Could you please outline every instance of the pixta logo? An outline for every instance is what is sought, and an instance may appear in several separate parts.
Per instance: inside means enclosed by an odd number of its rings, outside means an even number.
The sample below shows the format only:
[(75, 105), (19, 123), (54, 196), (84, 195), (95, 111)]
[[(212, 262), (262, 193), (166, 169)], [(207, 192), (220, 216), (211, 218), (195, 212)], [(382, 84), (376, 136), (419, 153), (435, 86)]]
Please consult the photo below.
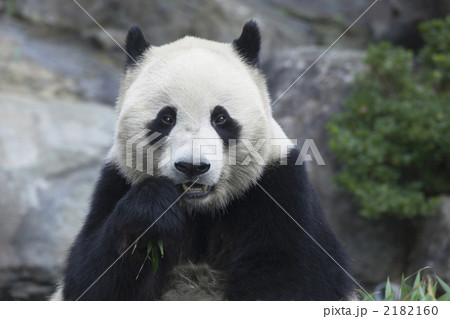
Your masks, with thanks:
[[(183, 154), (183, 157), (191, 160), (195, 164), (206, 158), (210, 161), (223, 161), (226, 157), (228, 166), (247, 166), (254, 162), (262, 166), (267, 164), (261, 155), (261, 151), (267, 142), (273, 148), (278, 148), (279, 160), (280, 165), (287, 165), (287, 158), (290, 148), (297, 146), (298, 143), (296, 139), (235, 139), (229, 139), (227, 147), (223, 147), (223, 140), (212, 138), (194, 138), (188, 142), (192, 144), (185, 149), (189, 150), (189, 154)], [(156, 170), (171, 162), (172, 154), (176, 153), (174, 148), (179, 144), (173, 142), (176, 137), (171, 137), (163, 136), (157, 132), (153, 132), (148, 129), (144, 129), (126, 141), (125, 152), (126, 150), (126, 166), (150, 175), (154, 174)], [(302, 165), (306, 162), (314, 163), (319, 166), (325, 165), (323, 158), (313, 139), (305, 139), (301, 147), (299, 154), (295, 161), (295, 165)]]

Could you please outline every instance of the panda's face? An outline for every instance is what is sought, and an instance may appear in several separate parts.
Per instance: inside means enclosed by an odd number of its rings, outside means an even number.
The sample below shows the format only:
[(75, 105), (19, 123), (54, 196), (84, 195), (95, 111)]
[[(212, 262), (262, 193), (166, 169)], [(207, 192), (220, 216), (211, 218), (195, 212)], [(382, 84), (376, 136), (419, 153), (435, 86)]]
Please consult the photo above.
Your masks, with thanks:
[(274, 122), (268, 110), (269, 102), (262, 75), (244, 62), (231, 45), (188, 37), (161, 47), (150, 48), (140, 59), (139, 63), (127, 72), (118, 104), (119, 112), (115, 150), (124, 170), (134, 183), (150, 175), (168, 177), (182, 191), (187, 191), (180, 202), (188, 208), (195, 209), (224, 207), (229, 200), (243, 193), (260, 175), (270, 152), (270, 144), (263, 142), (272, 136)]

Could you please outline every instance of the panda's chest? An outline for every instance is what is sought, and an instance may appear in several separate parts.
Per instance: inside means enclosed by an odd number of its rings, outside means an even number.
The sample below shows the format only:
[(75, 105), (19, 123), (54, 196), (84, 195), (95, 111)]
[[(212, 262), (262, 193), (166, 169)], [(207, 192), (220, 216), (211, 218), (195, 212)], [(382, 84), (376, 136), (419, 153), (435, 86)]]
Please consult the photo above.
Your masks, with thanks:
[(222, 227), (218, 227), (217, 221), (206, 216), (202, 216), (188, 220), (186, 227), (181, 238), (170, 242), (170, 246), (167, 253), (172, 252), (171, 261), (171, 267), (168, 271), (163, 285), (162, 300), (224, 300), (225, 291), (227, 280), (227, 276), (217, 268), (228, 264), (230, 257), (229, 253), (225, 247), (228, 236)]
[(170, 300), (174, 301), (179, 300), (191, 300), (206, 301), (223, 300), (225, 299), (226, 277), (222, 272), (212, 269), (208, 264), (204, 263), (195, 264), (191, 262), (177, 265), (170, 272), (166, 278), (166, 282), (164, 286), (161, 298), (163, 300)]
[(227, 226), (228, 222), (223, 219), (216, 218), (205, 215), (199, 216), (191, 217), (187, 222), (181, 237), (175, 240), (170, 243), (172, 249), (175, 257), (175, 264), (183, 264), (187, 262), (204, 263), (212, 265), (224, 265), (229, 257), (230, 250), (233, 240)]

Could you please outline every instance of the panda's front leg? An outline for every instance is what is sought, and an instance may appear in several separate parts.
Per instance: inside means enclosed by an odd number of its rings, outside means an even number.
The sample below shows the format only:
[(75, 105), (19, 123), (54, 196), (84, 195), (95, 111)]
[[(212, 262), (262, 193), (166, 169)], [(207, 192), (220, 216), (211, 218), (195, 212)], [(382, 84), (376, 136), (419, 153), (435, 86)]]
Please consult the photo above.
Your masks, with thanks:
[[(183, 215), (175, 202), (181, 194), (172, 182), (165, 178), (150, 177), (140, 183), (131, 187), (127, 193), (119, 200), (110, 214), (95, 228), (85, 227), (78, 237), (70, 253), (64, 284), (64, 299), (70, 300), (150, 300), (159, 298), (160, 278), (164, 272), (165, 263), (164, 258), (160, 260), (158, 271), (154, 275), (151, 261), (145, 262), (147, 253), (146, 248), (148, 243), (156, 240), (175, 236), (180, 233), (183, 223)], [(134, 248), (134, 242), (141, 236), (137, 244)], [(90, 223), (89, 216), (86, 224)], [(95, 211), (90, 213), (95, 216)]]

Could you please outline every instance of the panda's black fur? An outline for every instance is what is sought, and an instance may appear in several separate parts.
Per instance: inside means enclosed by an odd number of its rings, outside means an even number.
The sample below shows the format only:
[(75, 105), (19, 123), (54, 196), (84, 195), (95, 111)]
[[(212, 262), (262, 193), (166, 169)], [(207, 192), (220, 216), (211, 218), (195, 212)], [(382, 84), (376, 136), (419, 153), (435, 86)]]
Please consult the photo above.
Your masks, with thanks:
[(129, 31), (126, 40), (125, 49), (127, 54), (127, 58), (125, 66), (128, 67), (133, 67), (137, 62), (140, 56), (148, 49), (150, 45), (145, 39), (143, 34), (139, 27), (133, 25)]
[[(187, 212), (176, 202), (182, 192), (167, 178), (150, 176), (133, 186), (114, 163), (107, 163), (103, 168), (95, 189), (87, 219), (70, 252), (63, 282), (63, 298), (67, 300), (194, 300), (345, 300), (353, 293), (353, 282), (346, 273), (349, 269), (349, 260), (342, 246), (331, 229), (320, 206), (318, 197), (309, 183), (304, 166), (295, 164), (300, 152), (293, 148), (288, 155), (287, 166), (275, 161), (266, 166), (258, 180), (238, 198), (233, 199), (222, 211), (211, 214), (193, 211)], [(232, 44), (246, 62), (253, 66), (258, 64), (259, 35), (256, 24), (250, 23), (244, 30), (243, 35)], [(127, 52), (133, 57), (127, 61), (130, 68), (148, 46), (140, 31), (132, 28), (127, 40)], [(164, 245), (164, 256), (160, 256), (158, 270), (154, 274), (151, 261), (140, 270), (146, 255), (145, 243), (162, 238)], [(145, 231), (136, 249), (127, 249)], [(247, 32), (258, 33), (256, 39), (248, 43), (245, 39), (254, 39)], [(234, 136), (240, 132), (237, 123)], [(224, 142), (230, 137), (223, 134)], [(322, 249), (331, 254), (331, 259)]]
[(255, 21), (251, 20), (245, 24), (242, 32), (239, 38), (235, 39), (233, 42), (233, 46), (239, 55), (250, 65), (255, 67), (259, 67), (259, 55), (261, 40), (259, 29)]
[[(274, 199), (348, 272), (348, 258), (325, 218), (316, 195), (308, 181), (304, 167), (295, 164), (299, 152), (293, 149), (288, 158), (288, 165), (272, 164), (265, 172), (256, 185), (249, 189), (243, 197), (232, 202), (220, 216), (215, 217), (204, 214), (185, 214), (175, 205), (145, 234), (143, 240), (162, 237), (165, 244), (165, 256), (161, 259), (158, 271), (154, 276), (151, 263), (146, 264), (137, 280), (135, 280), (144, 259), (145, 249), (138, 249), (132, 254), (130, 250), (113, 266), (82, 296), (81, 300), (158, 300), (164, 291), (165, 279), (175, 265), (184, 262), (205, 263), (224, 274), (226, 281), (223, 297), (227, 300), (340, 300), (348, 297), (353, 287), (351, 280), (343, 270), (312, 241), (264, 191), (273, 194)], [(113, 165), (106, 164), (97, 185), (87, 220), (73, 247), (68, 262), (64, 286), (64, 299), (76, 300), (115, 260), (136, 237), (143, 232), (176, 200), (180, 193), (172, 183), (164, 178), (151, 177), (132, 187)]]

